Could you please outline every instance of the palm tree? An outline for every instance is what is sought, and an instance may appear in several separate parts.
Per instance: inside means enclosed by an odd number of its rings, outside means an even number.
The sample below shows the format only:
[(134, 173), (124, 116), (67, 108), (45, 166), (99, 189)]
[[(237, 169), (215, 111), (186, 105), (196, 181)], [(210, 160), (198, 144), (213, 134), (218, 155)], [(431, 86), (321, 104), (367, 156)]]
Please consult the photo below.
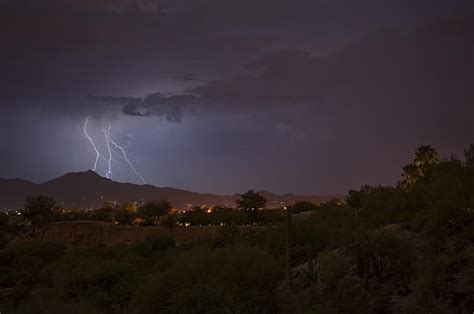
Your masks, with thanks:
[(404, 165), (403, 169), (401, 186), (405, 189), (407, 189), (413, 186), (417, 181), (420, 176), (420, 173), (418, 168), (413, 164), (409, 164), (405, 166)]
[(438, 154), (432, 146), (428, 145), (422, 145), (416, 150), (414, 161), (410, 164), (406, 165), (403, 169), (401, 186), (406, 189), (412, 187), (419, 179), (427, 176), (431, 170), (434, 165), (438, 164), (439, 161)]
[(414, 165), (419, 168), (422, 169), (428, 166), (438, 163), (439, 160), (437, 151), (432, 147), (429, 145), (422, 145), (424, 146), (420, 146), (415, 154)]

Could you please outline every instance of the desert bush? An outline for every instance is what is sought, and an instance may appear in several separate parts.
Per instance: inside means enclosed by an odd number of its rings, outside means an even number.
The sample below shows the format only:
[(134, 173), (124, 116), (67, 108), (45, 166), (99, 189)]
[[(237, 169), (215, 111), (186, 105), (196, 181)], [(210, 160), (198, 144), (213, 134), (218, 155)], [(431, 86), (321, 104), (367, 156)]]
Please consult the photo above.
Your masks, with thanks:
[(51, 275), (51, 284), (59, 299), (75, 302), (87, 301), (109, 311), (118, 312), (131, 300), (138, 285), (137, 279), (133, 274), (133, 270), (130, 264), (117, 260), (106, 260), (100, 259), (95, 256), (77, 258), (73, 263), (69, 260), (59, 264), (54, 264), (55, 269)]
[(58, 243), (48, 243), (27, 242), (23, 243), (10, 243), (0, 250), (0, 289), (11, 289), (10, 304), (18, 304), (29, 298), (31, 290), (38, 288), (42, 269), (49, 264), (59, 259), (65, 253), (65, 245)]
[(0, 212), (0, 226), (4, 226), (8, 224), (9, 220), (9, 219), (8, 215), (4, 212)]
[(402, 279), (410, 275), (413, 269), (414, 259), (414, 250), (413, 245), (409, 238), (389, 231), (379, 230), (370, 234), (369, 234), (363, 246), (361, 254), (367, 257), (370, 265), (370, 267), (378, 282), (382, 282), (391, 276), (396, 276), (397, 280)]
[(286, 210), (280, 209), (265, 209), (257, 212), (256, 221), (257, 223), (266, 225), (273, 224), (281, 223), (285, 221), (286, 214)]
[(159, 220), (160, 224), (161, 225), (169, 229), (170, 233), (176, 226), (177, 222), (176, 216), (172, 214), (168, 214), (166, 215), (162, 215)]
[(135, 244), (135, 248), (140, 252), (140, 254), (146, 257), (149, 257), (156, 253), (156, 254), (160, 254), (164, 252), (175, 245), (173, 239), (167, 236), (151, 236), (142, 241)]
[(98, 209), (92, 210), (88, 212), (88, 218), (89, 220), (98, 221), (104, 221), (111, 222), (113, 219), (113, 214), (114, 210), (112, 209), (104, 208), (100, 208)]
[(24, 207), (22, 211), (22, 215), (27, 219), (31, 221), (32, 224), (37, 225), (42, 225), (56, 220), (59, 213), (57, 209), (56, 202), (54, 199), (46, 196), (38, 195), (40, 196), (29, 196), (26, 198)]
[[(328, 248), (333, 248), (345, 245), (353, 241), (355, 232), (357, 228), (352, 210), (346, 206), (334, 204), (323, 204), (317, 212), (312, 213), (308, 220), (313, 234), (312, 236), (314, 243), (311, 243), (313, 247)], [(297, 228), (294, 229), (296, 233)]]
[(412, 283), (411, 288), (414, 292), (410, 299), (410, 302), (407, 309), (409, 313), (419, 313), (419, 311), (427, 311), (431, 313), (451, 313), (447, 300), (443, 300), (443, 289), (445, 289), (448, 281), (448, 268), (452, 260), (450, 257), (445, 254), (425, 255), (425, 258), (429, 258), (429, 262), (423, 261), (417, 264), (417, 268)]
[(65, 221), (69, 221), (86, 220), (89, 218), (89, 214), (86, 211), (78, 209), (72, 209), (74, 210), (67, 211), (58, 215), (58, 220)]
[(55, 299), (55, 297), (51, 295), (43, 295), (40, 297), (34, 297), (26, 302), (23, 303), (16, 307), (8, 309), (6, 311), (19, 314), (61, 314), (65, 313), (72, 314), (81, 314), (85, 313), (92, 314), (102, 314), (105, 312), (98, 307), (83, 301), (78, 302), (62, 301)]
[(328, 313), (357, 313), (366, 307), (364, 297), (364, 293), (360, 288), (360, 283), (352, 276), (351, 271), (352, 263), (348, 256), (346, 256), (342, 250), (331, 250), (333, 251), (324, 252), (318, 256), (319, 263), (318, 274), (321, 284), (320, 297), (319, 302), (316, 306), (321, 312)]
[(219, 247), (236, 245), (237, 243), (241, 242), (241, 234), (237, 226), (235, 225), (227, 225), (219, 227), (216, 232), (216, 235), (213, 241), (213, 246)]
[(302, 212), (308, 212), (315, 211), (319, 209), (319, 206), (309, 201), (298, 201), (293, 204), (294, 205), (288, 206), (288, 209), (294, 214)]
[(122, 209), (118, 210), (115, 216), (115, 220), (120, 224), (122, 224), (126, 225), (131, 224), (133, 220), (135, 217), (135, 213), (125, 209)]
[(285, 240), (286, 238), (284, 226), (280, 225), (276, 227), (261, 228), (249, 230), (243, 234), (241, 238), (243, 243), (250, 246), (259, 247), (266, 249), (271, 255), (277, 258), (281, 258), (285, 253)]
[(280, 270), (278, 262), (263, 250), (250, 247), (236, 247), (232, 248), (221, 248), (213, 250), (206, 248), (196, 248), (177, 257), (173, 265), (152, 277), (148, 284), (137, 294), (129, 309), (130, 312), (139, 313), (230, 313), (267, 312), (273, 308), (272, 292), (279, 277)]

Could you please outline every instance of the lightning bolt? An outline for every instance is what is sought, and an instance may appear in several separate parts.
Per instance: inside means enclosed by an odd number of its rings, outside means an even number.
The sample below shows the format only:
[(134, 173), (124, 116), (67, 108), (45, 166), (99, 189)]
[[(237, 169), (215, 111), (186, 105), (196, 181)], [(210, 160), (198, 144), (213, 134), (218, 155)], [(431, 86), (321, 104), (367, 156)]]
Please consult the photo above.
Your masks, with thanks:
[(112, 178), (112, 163), (111, 165), (112, 159), (112, 152), (110, 144), (110, 138), (109, 138), (111, 126), (109, 125), (108, 129), (102, 128), (106, 141), (106, 144), (109, 156), (108, 161), (106, 161), (108, 166), (108, 169), (105, 175), (107, 179), (108, 178)]
[(131, 162), (127, 157), (125, 149), (121, 146), (120, 146), (114, 141), (110, 138), (110, 131), (109, 134), (109, 140), (115, 148), (119, 149), (122, 154), (122, 156), (121, 157), (127, 162), (129, 166), (135, 174), (136, 176), (140, 178), (143, 183), (146, 184), (146, 182), (144, 178), (139, 174)]
[(147, 183), (141, 174), (137, 171), (133, 164), (128, 157), (125, 148), (121, 146), (111, 138), (110, 132), (111, 130), (111, 126), (109, 123), (107, 127), (102, 127), (102, 131), (104, 135), (105, 139), (108, 156), (104, 157), (100, 152), (93, 140), (91, 136), (87, 133), (87, 128), (89, 120), (89, 116), (85, 121), (83, 130), (86, 137), (92, 145), (94, 150), (96, 154), (96, 158), (94, 164), (93, 171), (96, 171), (98, 164), (99, 159), (102, 159), (105, 163), (107, 167), (107, 170), (105, 174), (106, 178), (112, 179), (113, 174), (112, 169), (112, 161), (116, 162), (112, 157), (112, 153), (121, 158), (125, 160), (130, 168), (139, 179), (145, 184)]
[[(126, 161), (130, 168), (139, 179), (146, 185), (146, 181), (140, 173), (136, 169), (133, 164), (127, 156), (127, 154), (123, 146), (118, 145), (111, 137), (110, 133), (111, 129), (111, 124), (106, 128), (102, 129), (106, 140), (108, 153), (109, 153), (109, 159), (107, 163), (108, 165), (108, 172), (105, 174), (108, 179), (112, 174), (111, 165), (112, 167), (112, 152)], [(115, 151), (118, 150), (120, 154)]]
[(87, 117), (87, 119), (85, 121), (83, 130), (86, 137), (90, 142), (96, 154), (96, 158), (94, 164), (93, 171), (96, 171), (99, 159), (100, 158), (102, 158), (107, 162), (104, 157), (102, 157), (94, 142), (92, 138), (87, 132), (87, 128), (89, 120), (90, 117)]

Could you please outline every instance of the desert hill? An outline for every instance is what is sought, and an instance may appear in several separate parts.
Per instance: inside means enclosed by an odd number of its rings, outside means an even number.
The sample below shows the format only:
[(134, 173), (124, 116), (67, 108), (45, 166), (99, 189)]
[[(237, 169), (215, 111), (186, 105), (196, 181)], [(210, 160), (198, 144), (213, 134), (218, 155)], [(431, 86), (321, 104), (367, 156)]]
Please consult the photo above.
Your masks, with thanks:
[[(140, 203), (148, 201), (165, 199), (170, 201), (176, 208), (184, 208), (186, 204), (199, 205), (219, 205), (234, 206), (236, 200), (241, 194), (227, 195), (206, 194), (166, 187), (157, 187), (148, 184), (142, 185), (116, 182), (99, 175), (95, 172), (90, 170), (84, 172), (70, 173), (46, 182), (38, 184), (25, 180), (17, 179), (0, 179), (0, 209), (11, 209), (21, 207), (27, 195), (45, 195), (55, 198), (62, 207), (69, 208), (79, 207), (84, 208), (98, 208), (106, 201), (128, 202), (132, 201)], [(278, 204), (290, 204), (299, 200), (306, 200), (318, 203), (330, 200), (333, 196), (298, 195), (292, 194), (279, 195), (266, 191), (260, 191), (268, 200), (269, 205)]]

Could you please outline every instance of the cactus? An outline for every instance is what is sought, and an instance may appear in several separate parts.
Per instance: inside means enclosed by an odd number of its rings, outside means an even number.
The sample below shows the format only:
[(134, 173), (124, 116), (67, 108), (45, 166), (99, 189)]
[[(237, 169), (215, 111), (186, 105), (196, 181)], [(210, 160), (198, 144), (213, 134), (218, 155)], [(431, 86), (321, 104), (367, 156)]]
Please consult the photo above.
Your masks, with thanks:
[(286, 224), (287, 222), (286, 231), (286, 248), (285, 269), (285, 278), (288, 284), (290, 282), (291, 274), (291, 264), (290, 266), (291, 257), (291, 210), (289, 206), (287, 209), (287, 213)]
[(368, 287), (368, 283), (370, 267), (370, 263), (368, 254), (359, 246), (358, 245), (357, 252), (357, 272), (360, 278), (363, 280), (365, 289), (369, 288)]
[(314, 259), (311, 244), (308, 244), (307, 247), (307, 259), (308, 269), (307, 274), (311, 282), (311, 284), (316, 281), (317, 281), (317, 275), (314, 270)]

